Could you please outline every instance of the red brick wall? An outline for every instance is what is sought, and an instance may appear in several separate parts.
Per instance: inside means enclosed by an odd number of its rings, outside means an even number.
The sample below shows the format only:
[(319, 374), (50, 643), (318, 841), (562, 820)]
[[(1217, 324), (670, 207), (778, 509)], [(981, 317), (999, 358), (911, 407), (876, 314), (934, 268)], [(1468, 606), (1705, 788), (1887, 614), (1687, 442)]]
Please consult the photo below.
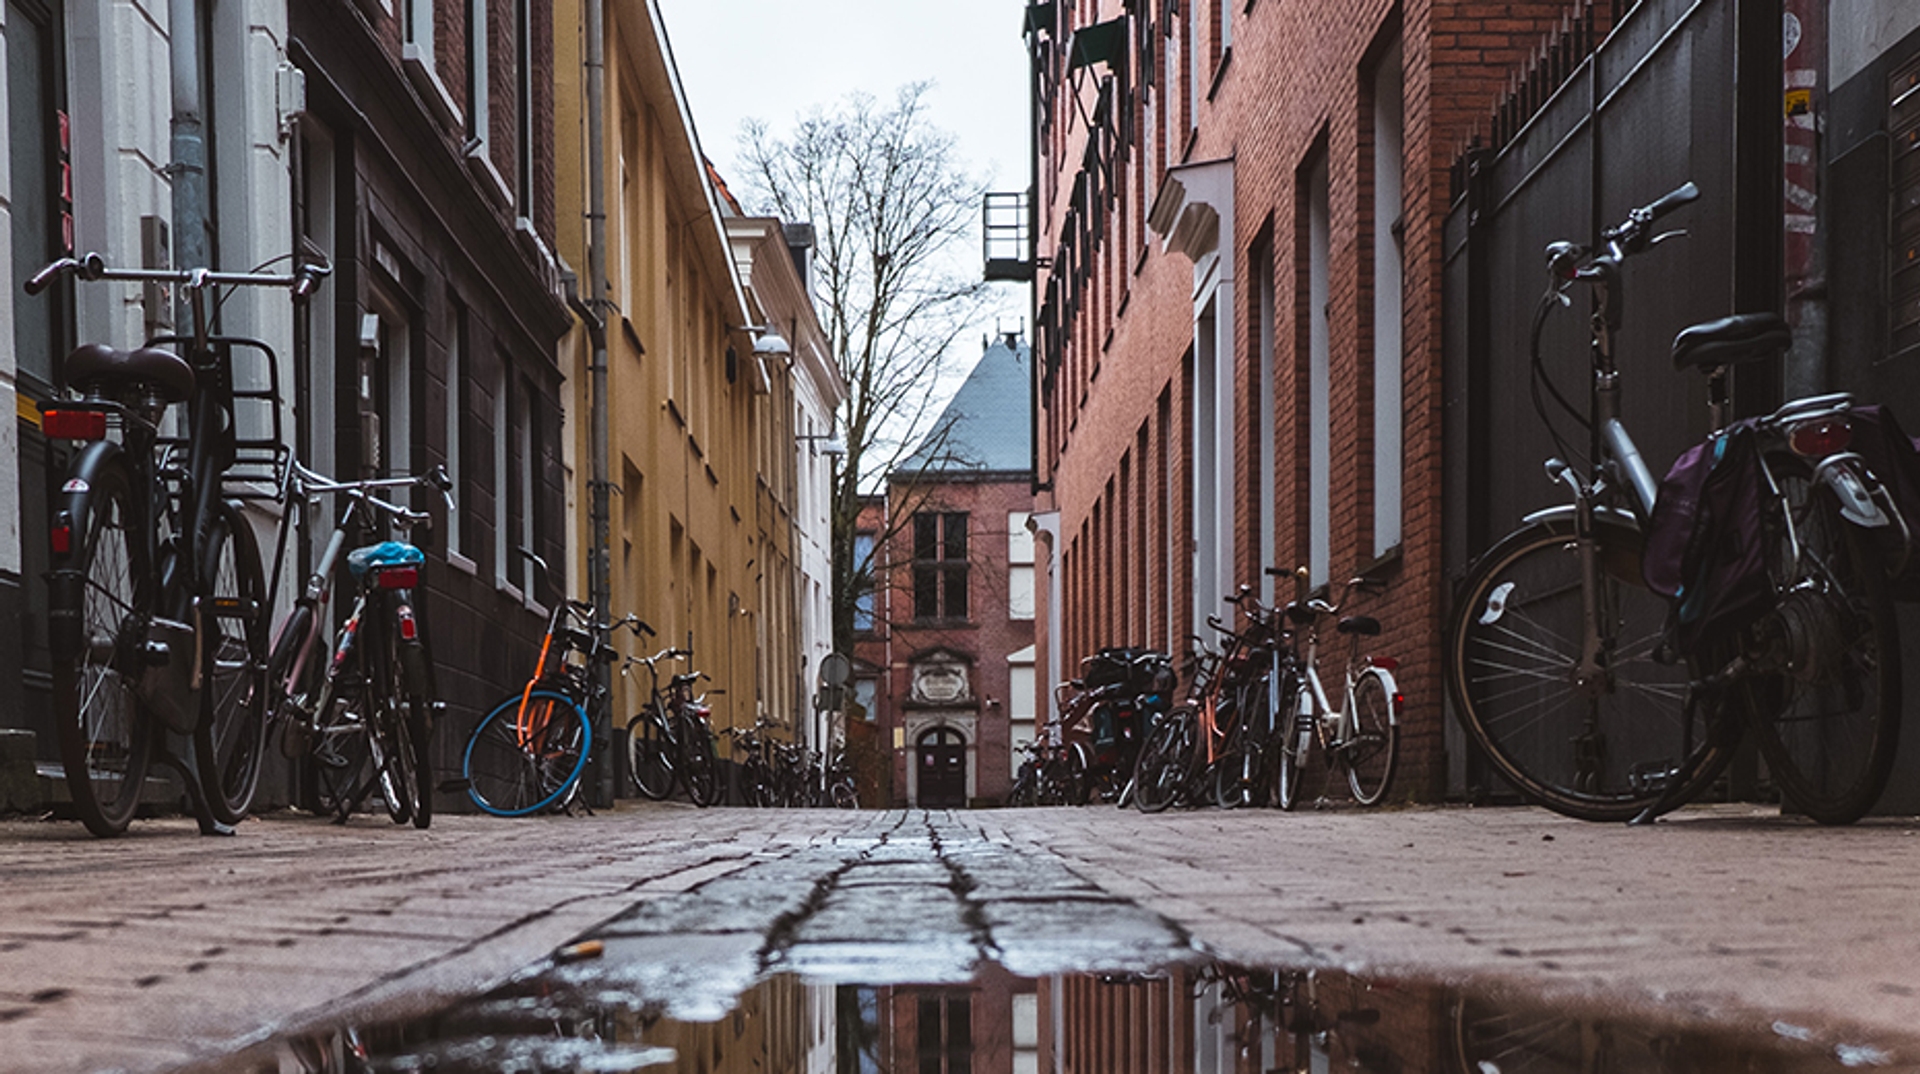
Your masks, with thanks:
[[(864, 515), (862, 529), (895, 530), (888, 552), (887, 592), (881, 599), (884, 621), (874, 639), (858, 648), (862, 659), (888, 667), (881, 718), (891, 742), (892, 728), (904, 727), (913, 657), (931, 650), (946, 648), (971, 660), (972, 706), (976, 714), (976, 731), (972, 738), (976, 799), (1000, 801), (1010, 787), (1011, 744), (1008, 718), (1011, 679), (1007, 656), (1034, 643), (1037, 619), (1009, 618), (1009, 513), (1032, 510), (1030, 482), (1024, 473), (1014, 480), (943, 482), (933, 486), (893, 487), (892, 527), (881, 527), (877, 508)], [(913, 511), (963, 512), (968, 515), (968, 616), (966, 622), (926, 624), (915, 622), (912, 595), (913, 530), (910, 516)], [(906, 774), (915, 744), (909, 737), (893, 757), (892, 804), (905, 804), (908, 786)], [(1045, 615), (1045, 603), (1036, 600), (1035, 617)], [(1036, 570), (1035, 587), (1045, 583)]]
[[(1398, 656), (1407, 697), (1399, 794), (1433, 798), (1444, 790), (1439, 624), (1448, 592), (1441, 570), (1440, 232), (1448, 204), (1448, 168), (1520, 64), (1573, 5), (1570, 0), (1406, 0), (1255, 0), (1232, 4), (1232, 55), (1220, 68), (1216, 2), (1200, 4), (1200, 47), (1209, 50), (1190, 133), (1186, 45), (1175, 86), (1166, 86), (1163, 50), (1150, 100), (1131, 103), (1142, 126), (1176, 115), (1171, 134), (1136, 141), (1132, 155), (1162, 142), (1173, 163), (1233, 158), (1235, 232), (1220, 239), (1235, 259), (1234, 369), (1241, 385), (1252, 385), (1258, 357), (1250, 250), (1269, 236), (1276, 301), (1274, 384), (1278, 471), (1274, 518), (1257, 518), (1259, 443), (1251, 434), (1258, 400), (1244, 397), (1236, 412), (1239, 519), (1235, 563), (1238, 580), (1258, 584), (1259, 527), (1274, 527), (1279, 566), (1307, 561), (1310, 498), (1325, 494), (1331, 510), (1332, 578), (1339, 581), (1370, 565), (1388, 589), (1366, 605), (1387, 627), (1376, 650)], [(1217, 536), (1191, 533), (1189, 464), (1192, 376), (1184, 362), (1194, 331), (1192, 264), (1160, 249), (1160, 237), (1122, 224), (1143, 218), (1161, 182), (1153, 160), (1121, 159), (1103, 249), (1077, 251), (1100, 267), (1086, 287), (1042, 422), (1052, 506), (1059, 510), (1065, 551), (1064, 669), (1094, 647), (1139, 637), (1160, 646), (1191, 632), (1191, 542)], [(1397, 214), (1371, 208), (1372, 63), (1398, 23), (1404, 56), (1403, 499), (1400, 557), (1373, 565), (1372, 228)], [(1323, 154), (1329, 181), (1330, 255), (1331, 488), (1309, 488), (1305, 199), (1302, 181), (1315, 154)], [(1055, 256), (1087, 139), (1068, 84), (1057, 89), (1051, 155), (1041, 160), (1039, 254)], [(1129, 519), (1144, 499), (1147, 517), (1138, 521), (1147, 561), (1143, 572), (1109, 568)], [(1086, 0), (1072, 14), (1083, 25), (1123, 16), (1122, 0)], [(1115, 503), (1124, 461), (1138, 486), (1132, 505)], [(1174, 600), (1165, 601), (1163, 541), (1171, 544)], [(1145, 631), (1128, 629), (1141, 607)], [(1148, 459), (1134, 460), (1145, 432)], [(1170, 494), (1172, 514), (1156, 508)]]

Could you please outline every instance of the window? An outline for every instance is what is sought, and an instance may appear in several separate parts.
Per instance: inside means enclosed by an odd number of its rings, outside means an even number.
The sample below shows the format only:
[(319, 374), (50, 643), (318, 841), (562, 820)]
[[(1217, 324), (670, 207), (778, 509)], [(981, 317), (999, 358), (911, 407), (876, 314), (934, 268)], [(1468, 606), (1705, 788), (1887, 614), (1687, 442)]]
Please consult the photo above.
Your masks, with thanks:
[[(67, 127), (58, 78), (60, 23), (38, 6), (12, 2), (6, 4), (6, 86), (10, 101), (9, 151), (12, 186), (10, 202), (14, 280), (24, 280), (71, 246), (71, 190), (61, 190), (61, 175), (71, 173), (65, 158)], [(54, 361), (62, 333), (58, 299), (61, 289), (32, 297), (16, 286), (11, 296), (14, 350), (23, 387), (35, 393), (51, 392), (55, 377)]]
[(858, 592), (855, 598), (853, 621), (853, 627), (856, 632), (873, 632), (876, 627), (876, 599), (877, 593), (874, 554), (876, 538), (872, 532), (862, 532), (855, 535), (853, 558), (853, 571)]
[(1257, 506), (1257, 516), (1252, 520), (1257, 537), (1262, 600), (1270, 604), (1275, 600), (1275, 579), (1265, 573), (1264, 568), (1278, 566), (1277, 469), (1277, 419), (1275, 409), (1275, 280), (1273, 247), (1270, 233), (1264, 233), (1249, 254), (1254, 293), (1252, 302), (1255, 375), (1251, 387), (1256, 394), (1253, 434), (1258, 460), (1255, 476), (1257, 487), (1248, 502)]
[(860, 719), (864, 722), (875, 722), (878, 718), (878, 677), (871, 675), (856, 676), (853, 685), (853, 701), (859, 708)]
[(511, 463), (509, 413), (509, 367), (504, 355), (495, 354), (492, 389), (492, 436), (493, 450), (492, 485), (494, 560), (494, 573), (497, 584), (504, 586), (509, 584), (520, 557), (512, 549), (514, 541), (509, 523), (509, 477)]
[(466, 133), (469, 139), (469, 154), (484, 154), (489, 139), (490, 106), (489, 97), (490, 39), (486, 0), (466, 0), (467, 28), (466, 50), (467, 98)]
[(519, 217), (531, 219), (533, 213), (534, 157), (534, 75), (531, 8), (531, 0), (515, 0), (515, 22), (516, 152), (515, 211)]
[(1034, 537), (1027, 527), (1029, 516), (1026, 512), (1009, 512), (1008, 517), (1008, 617), (1015, 620), (1032, 620), (1035, 614)]
[(452, 348), (447, 357), (445, 380), (446, 437), (445, 464), (454, 487), (455, 507), (447, 519), (446, 550), (450, 557), (461, 556), (466, 525), (465, 514), (468, 500), (461, 481), (467, 470), (463, 456), (464, 445), (475, 439), (467, 428), (465, 395), (471, 371), (469, 311), (455, 298), (450, 304), (453, 327)]
[(914, 619), (922, 621), (940, 620), (959, 621), (968, 619), (967, 515), (962, 513), (919, 512), (913, 517), (913, 571)]
[(918, 1037), (917, 1058), (919, 1074), (963, 1074), (972, 1070), (970, 1014), (971, 997), (965, 993), (944, 995), (922, 995), (918, 1002)]
[(1403, 120), (1402, 47), (1397, 38), (1382, 56), (1373, 77), (1373, 303), (1373, 556), (1381, 557), (1400, 544), (1402, 507), (1403, 259), (1402, 198)]
[(1324, 584), (1329, 578), (1331, 554), (1331, 512), (1328, 500), (1331, 487), (1330, 339), (1329, 330), (1330, 235), (1329, 174), (1326, 152), (1322, 146), (1306, 170), (1305, 234), (1309, 267), (1305, 282), (1308, 375), (1309, 455), (1307, 500), (1309, 504), (1308, 566), (1312, 585)]

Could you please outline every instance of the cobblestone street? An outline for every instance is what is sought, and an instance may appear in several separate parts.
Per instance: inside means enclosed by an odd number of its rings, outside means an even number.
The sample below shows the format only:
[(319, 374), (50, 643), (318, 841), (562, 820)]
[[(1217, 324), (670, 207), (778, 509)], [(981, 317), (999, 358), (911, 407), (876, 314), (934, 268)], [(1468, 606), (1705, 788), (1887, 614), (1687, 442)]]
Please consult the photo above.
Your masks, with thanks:
[(16, 820), (0, 824), (0, 1070), (189, 1070), (289, 1030), (356, 1016), (420, 1013), (492, 985), (589, 930), (606, 938), (607, 957), (653, 973), (692, 1007), (724, 1001), (759, 974), (780, 970), (904, 981), (950, 975), (983, 958), (1022, 973), (1152, 966), (1198, 947), (1249, 964), (1318, 965), (1430, 979), (1496, 978), (1528, 990), (1697, 1013), (1764, 1027), (1776, 1018), (1823, 1030), (1867, 1033), (1909, 1063), (1920, 1006), (1920, 939), (1907, 924), (1920, 870), (1910, 822), (1879, 821), (1824, 830), (1744, 807), (1693, 809), (1651, 828), (1593, 826), (1526, 809), (1199, 813), (1153, 817), (1103, 808), (950, 813), (792, 812), (631, 805), (599, 816), (512, 821), (445, 815), (425, 834), (364, 817), (343, 828), (292, 815), (248, 822), (233, 840), (200, 839), (185, 820), (138, 821), (127, 839), (91, 840), (74, 824)]

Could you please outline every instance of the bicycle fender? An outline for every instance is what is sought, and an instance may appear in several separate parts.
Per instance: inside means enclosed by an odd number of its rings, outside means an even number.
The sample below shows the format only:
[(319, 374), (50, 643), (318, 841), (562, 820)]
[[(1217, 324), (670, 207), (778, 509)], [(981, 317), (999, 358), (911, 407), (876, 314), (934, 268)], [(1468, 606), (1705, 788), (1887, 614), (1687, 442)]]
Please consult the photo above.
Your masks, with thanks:
[[(1535, 511), (1522, 517), (1523, 525), (1557, 522), (1573, 523), (1578, 507), (1573, 504), (1561, 504)], [(1640, 522), (1631, 511), (1604, 505), (1594, 505), (1592, 509), (1596, 518), (1603, 518), (1638, 527)]]
[(103, 440), (89, 442), (73, 459), (68, 467), (66, 481), (62, 487), (56, 509), (65, 515), (72, 528), (74, 548), (82, 548), (92, 520), (87, 511), (92, 501), (91, 492), (103, 471), (119, 462), (125, 451), (118, 443)]
[[(1390, 698), (1400, 696), (1396, 680), (1392, 672), (1377, 665), (1369, 664), (1371, 672), (1381, 678)], [(1399, 705), (1391, 705), (1389, 709), (1391, 724), (1398, 726)]]
[[(70, 527), (71, 554), (56, 556), (62, 560), (84, 548), (89, 537), (91, 492), (100, 475), (108, 466), (116, 464), (123, 451), (119, 444), (109, 441), (92, 441), (79, 451), (68, 466), (68, 475), (56, 502), (54, 517)], [(62, 566), (47, 573), (49, 603), (48, 614), (50, 653), (56, 660), (70, 661), (78, 655), (83, 640), (82, 617), (85, 577), (77, 568)]]
[(1861, 457), (1853, 452), (1827, 457), (1814, 468), (1814, 477), (1834, 494), (1841, 516), (1858, 527), (1881, 528), (1891, 525), (1892, 521), (1875, 500), (1871, 491), (1873, 481)]

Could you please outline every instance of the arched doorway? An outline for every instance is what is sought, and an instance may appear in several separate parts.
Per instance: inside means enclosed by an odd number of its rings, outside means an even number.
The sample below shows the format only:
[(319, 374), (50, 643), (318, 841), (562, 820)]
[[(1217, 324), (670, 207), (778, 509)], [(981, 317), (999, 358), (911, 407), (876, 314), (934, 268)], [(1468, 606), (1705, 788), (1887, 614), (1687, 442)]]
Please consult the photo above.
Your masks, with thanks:
[(917, 744), (918, 783), (917, 804), (922, 808), (964, 808), (967, 804), (967, 752), (965, 736), (952, 728), (943, 726), (928, 730), (919, 737)]

